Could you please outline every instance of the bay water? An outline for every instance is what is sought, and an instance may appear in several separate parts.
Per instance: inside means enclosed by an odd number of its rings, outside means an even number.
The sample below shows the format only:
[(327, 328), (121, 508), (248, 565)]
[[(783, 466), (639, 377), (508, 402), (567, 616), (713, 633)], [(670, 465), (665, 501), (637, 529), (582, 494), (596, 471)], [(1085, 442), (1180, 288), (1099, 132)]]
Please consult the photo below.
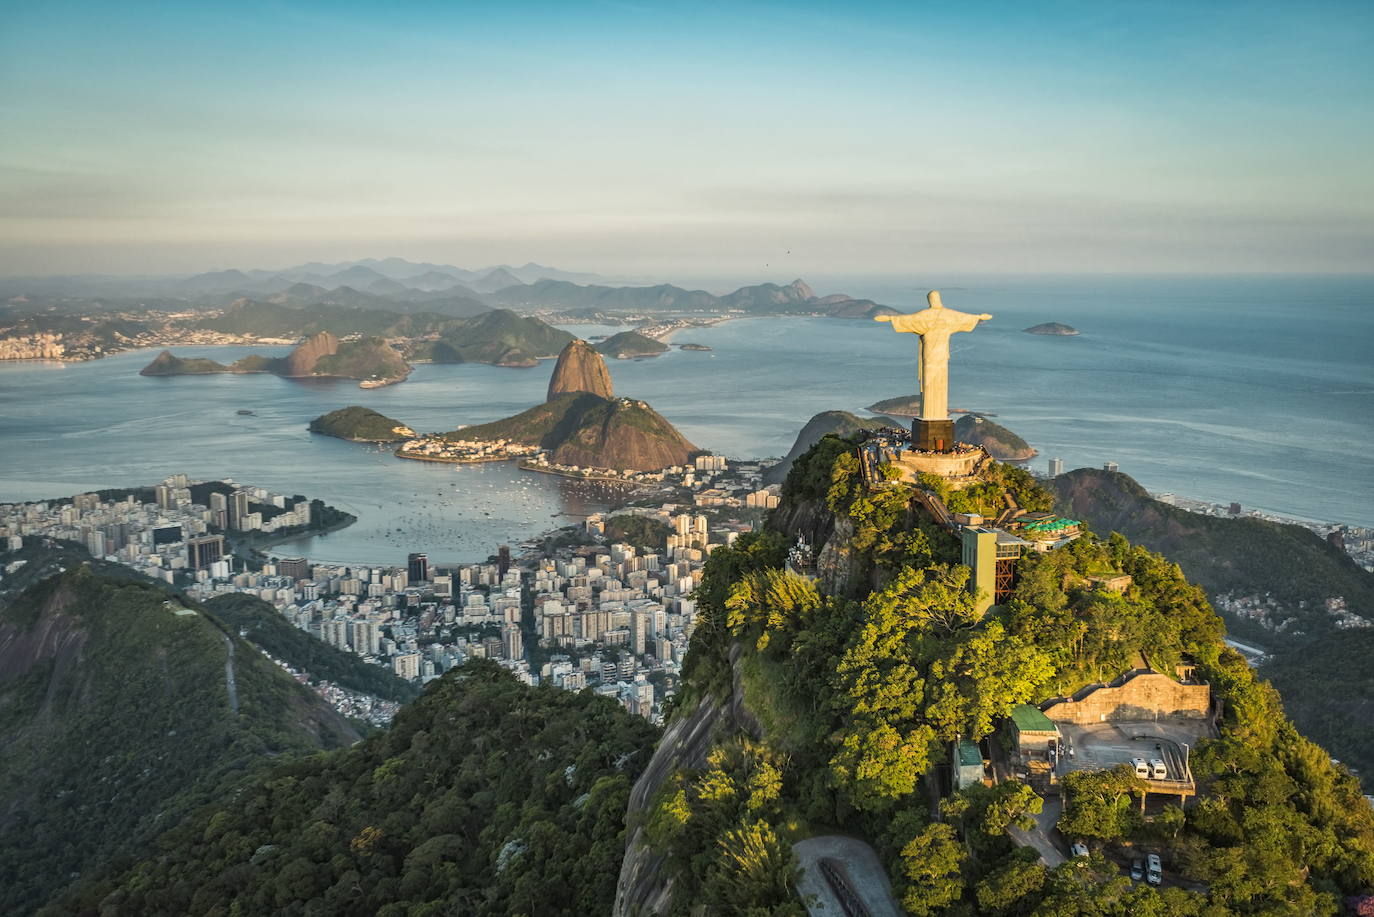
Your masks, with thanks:
[[(1068, 468), (1114, 461), (1149, 489), (1322, 521), (1374, 526), (1374, 279), (1370, 277), (1062, 277), (938, 278), (946, 306), (995, 318), (952, 340), (950, 407), (987, 412), (1041, 451), (1034, 464), (1061, 456)], [(323, 499), (360, 517), (351, 528), (281, 546), (277, 551), (348, 563), (400, 563), (408, 551), (426, 551), (434, 562), (470, 561), (611, 504), (615, 490), (521, 470), (511, 463), (458, 466), (398, 460), (385, 449), (307, 433), (310, 419), (345, 405), (362, 404), (425, 432), (502, 418), (543, 400), (552, 362), (524, 370), (480, 365), (419, 365), (405, 383), (370, 391), (344, 380), (287, 380), (268, 375), (147, 378), (137, 374), (155, 355), (144, 350), (85, 363), (0, 363), (0, 501), (39, 499), (107, 487), (148, 484), (180, 471), (197, 478), (224, 478)], [(917, 338), (867, 320), (780, 317), (740, 319), (677, 333), (672, 342), (707, 344), (709, 352), (673, 350), (655, 358), (609, 361), (617, 393), (648, 401), (698, 446), (741, 459), (783, 455), (808, 417), (823, 410), (850, 410), (915, 390)], [(929, 283), (825, 277), (811, 282), (821, 293), (839, 288), (910, 312), (923, 307)], [(248, 352), (283, 353), (286, 348), (176, 347), (177, 354), (230, 361)], [(1029, 335), (1023, 328), (1053, 320), (1080, 330), (1074, 337)], [(614, 333), (615, 327), (576, 325), (567, 328), (584, 337)]]

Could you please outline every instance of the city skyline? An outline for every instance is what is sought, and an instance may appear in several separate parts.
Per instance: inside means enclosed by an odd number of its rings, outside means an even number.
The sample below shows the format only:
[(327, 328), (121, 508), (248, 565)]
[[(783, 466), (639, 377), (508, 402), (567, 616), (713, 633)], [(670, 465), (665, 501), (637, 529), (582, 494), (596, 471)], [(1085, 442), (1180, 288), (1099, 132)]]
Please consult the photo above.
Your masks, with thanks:
[(994, 3), (961, 12), (815, 3), (714, 8), (623, 4), (521, 5), (505, 8), (296, 4), (107, 7), (62, 2), (11, 11), (0, 45), (0, 105), (12, 130), (0, 163), (0, 274), (184, 272), (392, 255), (472, 266), (532, 260), (577, 270), (647, 276), (877, 274), (927, 270), (1007, 272), (1364, 272), (1374, 235), (1371, 179), (1363, 166), (1372, 131), (1365, 104), (1374, 81), (1364, 50), (1374, 14), (1358, 4), (1091, 7), (1065, 3), (1026, 8)]

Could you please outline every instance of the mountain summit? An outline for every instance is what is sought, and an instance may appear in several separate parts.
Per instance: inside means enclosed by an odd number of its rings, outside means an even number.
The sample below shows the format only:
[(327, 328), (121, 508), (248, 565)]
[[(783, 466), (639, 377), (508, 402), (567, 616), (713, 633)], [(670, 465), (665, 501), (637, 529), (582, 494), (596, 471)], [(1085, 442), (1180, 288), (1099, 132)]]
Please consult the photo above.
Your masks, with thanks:
[(560, 353), (547, 389), (547, 400), (552, 400), (558, 395), (571, 392), (588, 392), (607, 399), (613, 397), (612, 381), (604, 359), (590, 343), (581, 339), (574, 339)]

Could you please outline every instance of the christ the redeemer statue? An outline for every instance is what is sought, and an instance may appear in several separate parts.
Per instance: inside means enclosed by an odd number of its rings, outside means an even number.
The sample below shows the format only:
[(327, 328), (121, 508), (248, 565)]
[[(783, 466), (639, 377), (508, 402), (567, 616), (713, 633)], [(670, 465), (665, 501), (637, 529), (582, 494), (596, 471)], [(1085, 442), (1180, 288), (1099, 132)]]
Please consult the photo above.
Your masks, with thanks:
[(990, 314), (972, 314), (944, 308), (938, 290), (928, 293), (928, 308), (919, 312), (902, 315), (878, 315), (874, 320), (890, 322), (895, 331), (918, 334), (920, 338), (919, 368), (921, 401), (920, 418), (914, 428), (917, 449), (927, 451), (947, 451), (954, 446), (953, 425), (948, 416), (948, 383), (949, 341), (952, 333), (972, 331), (980, 322), (993, 318)]

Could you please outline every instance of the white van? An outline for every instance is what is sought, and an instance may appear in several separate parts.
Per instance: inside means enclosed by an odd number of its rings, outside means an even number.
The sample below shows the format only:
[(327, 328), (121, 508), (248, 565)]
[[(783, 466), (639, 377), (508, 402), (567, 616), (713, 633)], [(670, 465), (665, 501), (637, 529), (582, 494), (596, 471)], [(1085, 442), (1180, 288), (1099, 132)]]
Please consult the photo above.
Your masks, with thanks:
[(1168, 769), (1164, 761), (1159, 759), (1154, 759), (1149, 762), (1152, 780), (1163, 780), (1168, 779)]
[(1136, 757), (1132, 759), (1132, 763), (1136, 776), (1148, 780), (1151, 776), (1151, 771), (1149, 766), (1143, 758)]

